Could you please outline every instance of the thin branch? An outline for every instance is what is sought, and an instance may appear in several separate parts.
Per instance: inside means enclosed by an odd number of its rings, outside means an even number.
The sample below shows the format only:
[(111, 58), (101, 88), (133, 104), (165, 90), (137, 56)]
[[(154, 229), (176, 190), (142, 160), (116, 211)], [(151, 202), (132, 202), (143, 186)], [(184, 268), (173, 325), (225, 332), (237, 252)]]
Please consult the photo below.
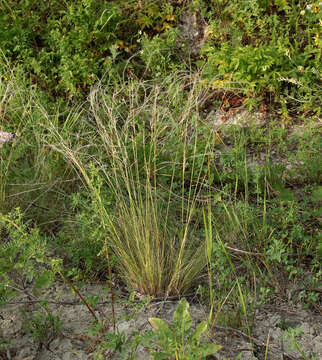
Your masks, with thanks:
[(264, 256), (264, 254), (262, 253), (256, 253), (247, 251), (234, 248), (227, 246), (225, 246), (225, 248), (236, 252), (250, 255), (257, 256)]

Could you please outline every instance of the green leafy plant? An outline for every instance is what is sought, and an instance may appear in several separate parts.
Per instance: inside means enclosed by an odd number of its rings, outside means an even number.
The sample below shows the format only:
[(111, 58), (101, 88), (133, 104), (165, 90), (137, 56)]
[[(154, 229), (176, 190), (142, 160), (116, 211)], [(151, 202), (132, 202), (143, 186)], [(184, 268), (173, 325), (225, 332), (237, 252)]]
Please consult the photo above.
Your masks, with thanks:
[(202, 359), (209, 355), (213, 355), (220, 350), (221, 346), (214, 344), (201, 344), (201, 338), (203, 334), (207, 329), (207, 323), (204, 321), (199, 324), (193, 331), (192, 326), (192, 321), (189, 312), (189, 304), (185, 299), (181, 299), (173, 316), (173, 324), (170, 328), (162, 319), (156, 318), (150, 318), (149, 321), (154, 331), (157, 345), (162, 351), (158, 351), (152, 352), (153, 359), (178, 359), (182, 360), (187, 359)]
[[(48, 250), (45, 238), (39, 234), (39, 229), (29, 227), (27, 222), (23, 222), (22, 214), (18, 208), (15, 212), (7, 215), (0, 214), (0, 241), (0, 253), (1, 257), (0, 264), (0, 287), (1, 303), (5, 304), (7, 300), (17, 292), (23, 293), (30, 298), (37, 299), (37, 297), (25, 287), (28, 283), (37, 290), (50, 287), (55, 279), (55, 275), (59, 274), (63, 280), (73, 291), (80, 299), (88, 309), (95, 321), (99, 321), (90, 304), (81, 294), (77, 288), (64, 273), (61, 259), (51, 258), (47, 255)], [(49, 317), (46, 321), (56, 321), (45, 305), (41, 305)]]
[[(317, 101), (320, 54), (321, 45), (318, 34), (318, 19), (321, 9), (321, 5), (317, 3), (313, 5), (313, 10), (306, 7), (306, 2), (301, 1), (296, 3), (289, 1), (264, 1), (260, 2), (252, 0), (237, 1), (221, 2), (213, 9), (217, 16), (209, 15), (210, 28), (209, 33), (209, 40), (204, 46), (202, 52), (206, 62), (206, 73), (220, 75), (221, 78), (211, 85), (215, 89), (223, 86), (234, 89), (236, 82), (243, 85), (241, 91), (251, 100), (255, 97), (262, 98), (268, 94), (274, 97), (281, 97), (275, 100), (280, 103), (281, 113), (285, 120), (290, 120), (288, 111), (299, 107), (303, 109), (314, 108), (318, 113)], [(253, 101), (249, 101), (250, 107)]]
[[(71, 194), (70, 212), (66, 218), (63, 226), (53, 241), (58, 244), (64, 244), (64, 257), (67, 263), (66, 268), (69, 277), (72, 277), (74, 280), (90, 278), (91, 279), (105, 277), (107, 264), (104, 256), (100, 255), (104, 242), (104, 233), (101, 226), (99, 217), (96, 211), (96, 208), (90, 195), (87, 191), (83, 191)], [(106, 205), (108, 208), (108, 194), (106, 194)]]
[(0, 228), (1, 232), (0, 254), (0, 293), (5, 300), (8, 297), (17, 290), (23, 292), (25, 281), (30, 282), (34, 281), (40, 288), (43, 286), (49, 286), (53, 280), (53, 275), (43, 267), (46, 262), (46, 241), (44, 237), (39, 234), (39, 229), (29, 227), (27, 223), (23, 222), (22, 214), (18, 208), (15, 212), (7, 215), (0, 213)]
[(142, 49), (140, 52), (140, 56), (145, 64), (146, 71), (152, 72), (156, 76), (165, 76), (163, 75), (170, 71), (175, 71), (180, 68), (178, 56), (177, 51), (177, 45), (176, 41), (177, 33), (176, 29), (170, 28), (161, 35), (155, 35), (151, 40), (145, 34), (142, 38), (141, 43)]
[(72, 168), (65, 167), (65, 163), (62, 157), (57, 156), (57, 153), (49, 151), (44, 145), (42, 138), (45, 131), (44, 125), (49, 117), (59, 122), (65, 119), (64, 131), (70, 131), (76, 124), (75, 118), (70, 118), (68, 109), (58, 100), (54, 104), (50, 102), (43, 92), (28, 87), (28, 81), (21, 77), (16, 67), (11, 68), (6, 59), (1, 57), (0, 62), (6, 78), (0, 78), (0, 105), (1, 109), (0, 125), (1, 129), (16, 133), (15, 140), (2, 146), (0, 153), (0, 210), (5, 214), (19, 207), (25, 218), (44, 225), (40, 230), (50, 234), (55, 230), (61, 216), (66, 216), (66, 211), (63, 193), (69, 192), (73, 186), (67, 179), (71, 180), (75, 176), (71, 173)]
[[(141, 35), (143, 30), (152, 37), (156, 34), (155, 44), (155, 50), (161, 55), (157, 48), (159, 34), (170, 28), (175, 19), (172, 6), (166, 1), (150, 1), (130, 2), (126, 0), (105, 2), (99, 2), (92, 0), (73, 0), (68, 2), (52, 1), (50, 6), (45, 3), (38, 4), (35, 0), (18, 2), (12, 0), (6, 0), (0, 4), (0, 25), (1, 29), (0, 46), (4, 54), (23, 76), (28, 67), (29, 82), (46, 91), (49, 96), (62, 97), (66, 101), (83, 97), (96, 82), (104, 79), (104, 83), (118, 82), (125, 70), (126, 62), (140, 44)], [(141, 72), (141, 66), (135, 63), (135, 71)], [(172, 46), (171, 54), (176, 54)], [(130, 65), (130, 73), (134, 67)], [(162, 65), (166, 66), (163, 60)]]
[(62, 321), (59, 317), (54, 315), (50, 312), (47, 313), (43, 311), (39, 311), (34, 313), (29, 320), (26, 314), (25, 315), (24, 328), (26, 329), (32, 338), (45, 347), (61, 333), (61, 329)]
[(288, 344), (288, 351), (294, 351), (304, 359), (307, 360), (315, 360), (317, 359), (317, 355), (307, 354), (306, 353), (301, 344), (299, 340), (303, 336), (303, 332), (301, 326), (295, 328), (291, 326), (290, 326), (283, 330), (284, 331), (282, 336), (283, 340), (287, 342)]

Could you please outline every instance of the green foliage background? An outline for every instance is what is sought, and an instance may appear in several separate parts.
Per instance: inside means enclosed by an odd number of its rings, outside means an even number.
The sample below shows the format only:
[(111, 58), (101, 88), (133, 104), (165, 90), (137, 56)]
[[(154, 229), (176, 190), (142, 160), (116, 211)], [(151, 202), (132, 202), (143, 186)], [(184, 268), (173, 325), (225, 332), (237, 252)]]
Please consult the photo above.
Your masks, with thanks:
[[(227, 1), (223, 0), (165, 1), (161, 0), (147, 1), (105, 1), (83, 0), (41, 2), (33, 0), (14, 1), (6, 0), (0, 4), (0, 24), (1, 30), (0, 47), (8, 62), (31, 83), (44, 90), (47, 94), (68, 99), (85, 96), (92, 85), (99, 81), (106, 84), (130, 77), (150, 77), (162, 76), (179, 68), (204, 67), (206, 79), (210, 80), (217, 76), (216, 82), (209, 83), (214, 89), (219, 86), (236, 87), (246, 95), (251, 106), (258, 106), (258, 99), (269, 97), (277, 103), (286, 117), (288, 110), (320, 111), (318, 105), (321, 71), (320, 6), (318, 2), (312, 2), (311, 7), (303, 0)], [(208, 39), (202, 49), (200, 59), (189, 59), (189, 46), (184, 46), (185, 40), (177, 37), (182, 20), (199, 13), (208, 24)]]

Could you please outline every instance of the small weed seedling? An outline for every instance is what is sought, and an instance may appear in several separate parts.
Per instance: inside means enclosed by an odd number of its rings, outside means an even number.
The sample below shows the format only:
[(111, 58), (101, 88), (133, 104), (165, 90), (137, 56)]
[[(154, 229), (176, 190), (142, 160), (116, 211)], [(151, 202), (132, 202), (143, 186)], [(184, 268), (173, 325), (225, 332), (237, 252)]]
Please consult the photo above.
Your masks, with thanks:
[(161, 350), (152, 352), (153, 359), (158, 360), (172, 358), (183, 360), (203, 359), (208, 355), (214, 354), (220, 350), (221, 346), (214, 344), (201, 344), (201, 337), (207, 329), (207, 324), (204, 320), (197, 326), (195, 330), (191, 329), (192, 321), (189, 312), (189, 303), (183, 298), (179, 303), (177, 308), (173, 316), (173, 326), (169, 328), (167, 324), (162, 319), (156, 318), (149, 318), (149, 321), (154, 331), (157, 345)]
[(50, 312), (37, 311), (29, 320), (27, 318), (24, 325), (26, 330), (30, 333), (30, 336), (38, 342), (40, 346), (44, 346), (47, 347), (53, 339), (59, 335), (61, 331), (61, 325), (62, 323), (59, 317), (54, 315)]

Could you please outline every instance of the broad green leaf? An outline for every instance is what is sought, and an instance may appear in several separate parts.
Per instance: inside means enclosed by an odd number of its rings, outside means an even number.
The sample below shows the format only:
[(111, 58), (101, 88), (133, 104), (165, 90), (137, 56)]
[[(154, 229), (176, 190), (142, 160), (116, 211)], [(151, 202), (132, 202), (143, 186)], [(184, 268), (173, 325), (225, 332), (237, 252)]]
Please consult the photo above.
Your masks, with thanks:
[(222, 348), (222, 346), (214, 344), (202, 344), (192, 350), (191, 351), (191, 358), (196, 359), (204, 359), (206, 356), (215, 354), (216, 353)]
[(167, 325), (162, 319), (156, 318), (149, 318), (148, 320), (152, 327), (155, 333), (160, 333), (167, 334), (171, 331), (170, 330)]
[(296, 198), (291, 190), (286, 188), (283, 188), (279, 190), (279, 196), (278, 194), (277, 199), (284, 201), (296, 201)]
[(158, 353), (151, 354), (153, 359), (156, 360), (164, 360), (169, 359), (169, 354), (162, 352), (156, 352)]
[(173, 316), (174, 324), (175, 329), (180, 330), (184, 332), (191, 328), (192, 322), (189, 312), (189, 304), (185, 298), (181, 299)]
[(207, 327), (207, 323), (204, 321), (202, 321), (196, 328), (192, 336), (192, 339), (199, 345), (201, 338), (202, 334), (206, 331)]
[(41, 274), (40, 274), (36, 280), (35, 284), (35, 288), (37, 289), (48, 288), (53, 282), (53, 273), (50, 271), (46, 271)]

